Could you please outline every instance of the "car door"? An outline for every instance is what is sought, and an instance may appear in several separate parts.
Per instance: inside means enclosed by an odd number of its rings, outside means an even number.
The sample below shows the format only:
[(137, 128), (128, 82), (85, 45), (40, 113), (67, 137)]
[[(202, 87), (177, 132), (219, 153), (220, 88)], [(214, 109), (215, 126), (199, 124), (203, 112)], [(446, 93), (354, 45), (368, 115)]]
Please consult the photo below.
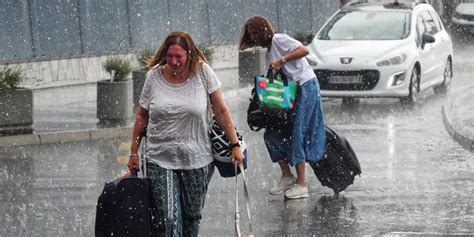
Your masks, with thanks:
[(434, 66), (433, 76), (429, 78), (429, 86), (439, 81), (443, 74), (446, 58), (445, 56), (446, 52), (443, 46), (445, 44), (442, 33), (436, 18), (434, 17), (432, 11), (425, 11), (423, 14), (423, 18), (427, 29), (429, 33), (435, 37), (435, 42), (431, 44), (433, 52), (434, 52), (433, 56), (433, 60)]
[(417, 60), (420, 64), (420, 76), (421, 80), (422, 80), (428, 76), (426, 72), (429, 72), (429, 65), (431, 64), (429, 61), (431, 57), (430, 54), (431, 50), (427, 47), (422, 48), (421, 46), (422, 36), (424, 32), (425, 34), (425, 24), (423, 23), (423, 19), (419, 13), (418, 15), (417, 13), (415, 22), (416, 22), (415, 28), (416, 30), (416, 34), (417, 56)]
[(451, 39), (449, 35), (444, 29), (441, 21), (438, 14), (435, 11), (431, 10), (429, 12), (433, 19), (437, 29), (437, 34), (436, 32), (435, 37), (438, 42), (436, 50), (437, 52), (437, 62), (439, 63), (439, 67), (437, 68), (436, 79), (436, 83), (441, 83), (444, 79), (443, 75), (446, 65), (446, 63), (450, 54), (452, 46), (451, 43)]
[(433, 22), (433, 18), (429, 14), (427, 10), (420, 12), (417, 17), (417, 31), (420, 43), (418, 48), (420, 57), (421, 71), (420, 85), (421, 89), (423, 89), (430, 85), (433, 81), (433, 79), (436, 75), (438, 66), (439, 67), (436, 56), (436, 47), (439, 40), (436, 39), (435, 35), (433, 35), (435, 38), (435, 42), (423, 45), (421, 42), (423, 33), (427, 33), (432, 34), (433, 32), (432, 26)]

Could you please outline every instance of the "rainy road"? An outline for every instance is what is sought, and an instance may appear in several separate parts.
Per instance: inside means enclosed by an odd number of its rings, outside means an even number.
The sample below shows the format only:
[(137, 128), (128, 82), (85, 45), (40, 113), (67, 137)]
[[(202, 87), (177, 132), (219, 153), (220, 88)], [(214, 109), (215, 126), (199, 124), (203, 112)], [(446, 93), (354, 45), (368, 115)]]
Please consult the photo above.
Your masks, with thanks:
[[(359, 157), (363, 172), (361, 177), (357, 177), (355, 183), (339, 196), (334, 196), (331, 190), (321, 186), (310, 169), (306, 169), (310, 195), (309, 200), (284, 201), (282, 197), (268, 196), (268, 191), (279, 177), (278, 167), (271, 164), (265, 151), (261, 133), (246, 131), (251, 148), (253, 162), (249, 171), (251, 192), (253, 196), (252, 211), (259, 234), (266, 236), (373, 235), (433, 234), (459, 234), (474, 235), (474, 208), (473, 204), (474, 186), (474, 154), (465, 150), (448, 135), (442, 122), (441, 108), (445, 98), (437, 96), (430, 90), (422, 93), (420, 103), (413, 107), (402, 106), (397, 99), (363, 99), (354, 107), (346, 108), (341, 105), (341, 100), (325, 100), (324, 105), (326, 123), (348, 138)], [(219, 193), (208, 196), (208, 206), (206, 210), (204, 224), (210, 223), (202, 232), (206, 236), (215, 236), (224, 232), (229, 237), (232, 232), (232, 200), (233, 181), (222, 182), (222, 178), (215, 175), (211, 190)], [(452, 92), (455, 93), (466, 86), (474, 84), (470, 76), (473, 72), (459, 70), (454, 78)], [(462, 52), (474, 52), (471, 47), (462, 47)], [(246, 104), (236, 103), (240, 110), (244, 112)], [(244, 120), (244, 114), (239, 119)]]
[[(356, 178), (355, 183), (339, 196), (334, 196), (331, 190), (321, 186), (309, 167), (306, 174), (311, 198), (304, 200), (284, 201), (282, 196), (268, 196), (268, 191), (280, 176), (277, 166), (271, 164), (263, 144), (262, 133), (251, 132), (245, 124), (246, 98), (228, 100), (235, 119), (249, 146), (250, 164), (247, 174), (250, 188), (253, 223), (259, 236), (366, 235), (400, 235), (404, 233), (427, 234), (457, 234), (474, 235), (474, 208), (473, 204), (474, 188), (474, 154), (465, 150), (448, 135), (442, 122), (441, 107), (445, 99), (437, 96), (431, 90), (422, 94), (421, 102), (413, 107), (401, 106), (397, 99), (365, 99), (353, 108), (342, 107), (339, 100), (324, 99), (325, 122), (346, 137), (352, 145), (358, 156), (362, 167), (362, 176)], [(6, 149), (0, 149), (0, 227), (0, 236), (93, 236), (96, 201), (104, 183), (119, 175), (124, 168), (128, 139), (114, 139), (91, 142), (58, 144)], [(201, 236), (233, 236), (233, 179), (224, 179), (215, 174), (211, 183), (203, 215)], [(456, 67), (452, 93), (458, 92), (465, 86), (474, 84), (470, 77), (473, 72), (471, 68)], [(455, 49), (460, 56), (454, 61), (466, 65), (474, 46), (464, 45)], [(245, 228), (246, 219), (242, 209), (241, 227)]]

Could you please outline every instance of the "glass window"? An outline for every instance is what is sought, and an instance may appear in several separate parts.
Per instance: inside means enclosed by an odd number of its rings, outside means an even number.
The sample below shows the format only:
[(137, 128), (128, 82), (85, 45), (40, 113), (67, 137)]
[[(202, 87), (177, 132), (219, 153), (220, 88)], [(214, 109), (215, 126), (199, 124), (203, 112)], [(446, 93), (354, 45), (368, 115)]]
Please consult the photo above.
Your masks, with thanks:
[(429, 11), (430, 14), (434, 20), (435, 26), (436, 24), (437, 32), (441, 31), (443, 27), (442, 28), (442, 24), (441, 21), (436, 12), (432, 11)]
[(434, 35), (435, 34), (439, 31), (436, 25), (435, 21), (431, 15), (430, 15), (428, 11), (424, 11), (419, 14), (422, 16), (425, 27), (425, 30), (429, 33)]
[(318, 36), (318, 39), (325, 40), (397, 40), (407, 38), (410, 32), (410, 12), (404, 11), (359, 11), (341, 11), (332, 18), (326, 25)]
[(418, 14), (417, 18), (416, 23), (417, 38), (417, 45), (421, 44), (421, 41), (422, 35), (425, 31), (426, 32), (425, 28), (425, 24), (423, 23), (423, 19), (420, 14), (419, 16)]

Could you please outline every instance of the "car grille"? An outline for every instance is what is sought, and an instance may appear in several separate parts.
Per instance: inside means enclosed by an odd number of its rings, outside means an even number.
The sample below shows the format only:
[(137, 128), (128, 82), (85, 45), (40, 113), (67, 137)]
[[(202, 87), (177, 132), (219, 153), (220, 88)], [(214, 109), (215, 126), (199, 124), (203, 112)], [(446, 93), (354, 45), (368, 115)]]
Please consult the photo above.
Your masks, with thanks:
[(468, 21), (474, 21), (474, 15), (459, 15), (463, 18), (461, 19), (464, 19)]
[[(375, 87), (379, 80), (380, 73), (376, 70), (371, 70), (349, 71), (342, 71), (320, 70), (314, 70), (315, 73), (318, 79), (320, 86), (321, 90), (340, 90), (359, 91), (370, 90)], [(362, 81), (359, 83), (335, 83), (330, 81), (332, 76), (362, 77)]]

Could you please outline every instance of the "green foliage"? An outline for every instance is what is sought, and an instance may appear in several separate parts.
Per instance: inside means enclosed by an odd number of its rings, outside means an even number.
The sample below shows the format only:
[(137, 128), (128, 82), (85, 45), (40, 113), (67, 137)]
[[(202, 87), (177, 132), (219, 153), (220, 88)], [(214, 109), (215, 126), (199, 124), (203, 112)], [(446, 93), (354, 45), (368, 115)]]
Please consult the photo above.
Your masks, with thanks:
[(0, 71), (0, 89), (13, 89), (17, 88), (19, 84), (23, 81), (24, 77), (24, 73), (22, 69), (19, 67), (14, 68), (10, 68), (6, 67)]
[(153, 50), (149, 49), (144, 49), (138, 53), (136, 57), (140, 67), (139, 69), (142, 70), (147, 70), (146, 62), (153, 56), (155, 52)]
[(310, 34), (302, 32), (298, 32), (293, 35), (293, 38), (299, 41), (304, 45), (308, 45), (312, 40), (314, 36), (313, 34)]
[(198, 47), (202, 52), (207, 60), (207, 61), (211, 61), (213, 53), (214, 53), (214, 50), (208, 46), (204, 45), (198, 45)]
[(111, 76), (113, 81), (123, 81), (128, 80), (127, 76), (130, 74), (131, 70), (131, 65), (129, 61), (124, 59), (121, 59), (117, 57), (108, 57), (103, 65), (103, 67)]

